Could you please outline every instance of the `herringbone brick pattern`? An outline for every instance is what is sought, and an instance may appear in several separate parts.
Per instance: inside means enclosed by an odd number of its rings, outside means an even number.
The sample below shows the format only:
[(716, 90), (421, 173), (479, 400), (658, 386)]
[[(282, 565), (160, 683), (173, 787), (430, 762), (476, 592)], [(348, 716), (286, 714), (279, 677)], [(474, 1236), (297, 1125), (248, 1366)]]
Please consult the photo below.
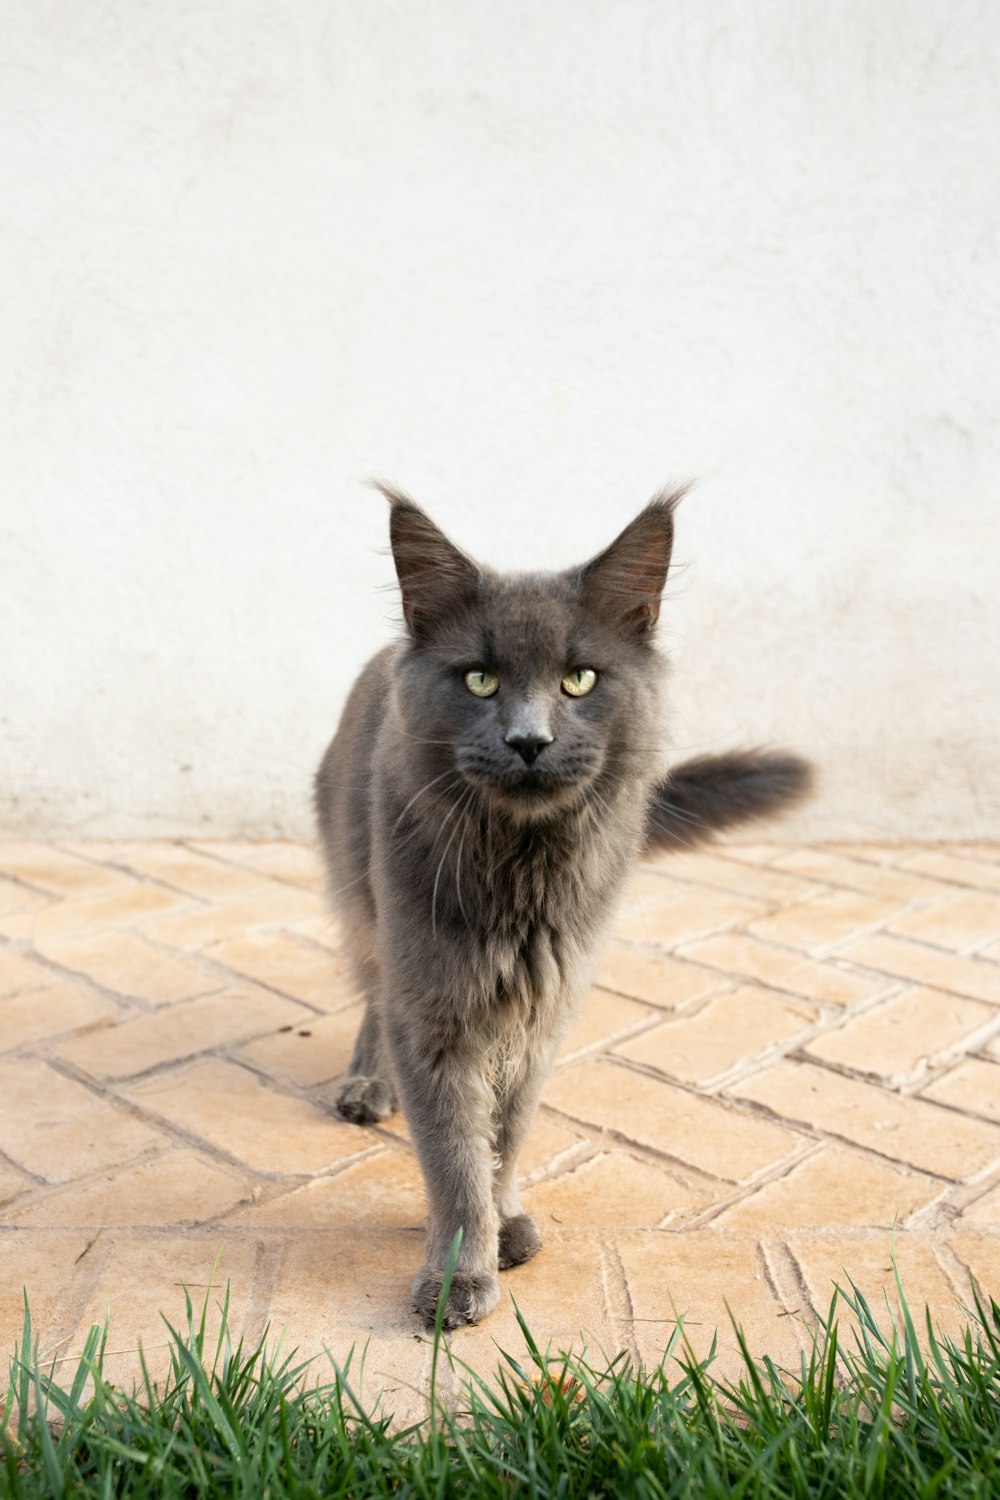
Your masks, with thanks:
[[(723, 1363), (735, 1359), (728, 1307), (759, 1351), (792, 1359), (846, 1269), (872, 1297), (891, 1284), (891, 1237), (911, 1300), (929, 1303), (944, 1327), (957, 1321), (972, 1278), (984, 1293), (1000, 1292), (1000, 847), (724, 846), (647, 865), (634, 878), (594, 987), (566, 1046), (523, 1160), (527, 1203), (546, 1235), (542, 1254), (503, 1278), (541, 1342), (579, 1343), (658, 1358), (681, 1311), (696, 1351), (719, 1325)], [(185, 1286), (198, 1303), (210, 1283), (232, 1282), (232, 1322), (252, 1336), (287, 1326), (286, 1344), (338, 1358), (369, 1341), (365, 1381), (400, 1412), (422, 1400), (430, 1347), (408, 1311), (408, 1283), (421, 1255), (422, 1188), (402, 1117), (365, 1131), (338, 1121), (329, 1107), (349, 1053), (359, 1013), (312, 851), (288, 843), (0, 844), (0, 1336), (9, 1351), (20, 1329), (23, 1284), (48, 1358), (71, 1359), (91, 1322), (112, 1313), (111, 1368), (124, 1381), (137, 1371), (140, 1341), (154, 1370), (167, 1336), (159, 1315), (180, 1316)], [(520, 1341), (510, 1296), (484, 1326), (454, 1335), (457, 1354), (484, 1373)]]

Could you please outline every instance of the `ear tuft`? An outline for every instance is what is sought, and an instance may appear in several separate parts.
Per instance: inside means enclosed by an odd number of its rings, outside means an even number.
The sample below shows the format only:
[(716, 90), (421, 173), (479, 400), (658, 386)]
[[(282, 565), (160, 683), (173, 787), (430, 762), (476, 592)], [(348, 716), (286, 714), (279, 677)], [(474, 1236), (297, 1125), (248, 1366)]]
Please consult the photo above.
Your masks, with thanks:
[(670, 564), (674, 533), (673, 520), (674, 512), (687, 490), (687, 485), (657, 495), (608, 547), (581, 570), (581, 579), (587, 604), (627, 634), (637, 639), (647, 636), (658, 619), (662, 592)]

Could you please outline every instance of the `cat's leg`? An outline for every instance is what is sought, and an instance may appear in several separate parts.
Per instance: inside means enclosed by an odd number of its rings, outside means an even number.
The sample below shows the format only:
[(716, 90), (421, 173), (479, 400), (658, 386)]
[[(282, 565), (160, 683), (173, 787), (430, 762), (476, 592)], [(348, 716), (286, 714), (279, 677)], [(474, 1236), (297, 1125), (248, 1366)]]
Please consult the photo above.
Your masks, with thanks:
[(526, 1052), (517, 1076), (498, 1100), (494, 1196), (499, 1223), (498, 1242), (498, 1263), (501, 1270), (524, 1263), (538, 1252), (542, 1243), (541, 1233), (534, 1218), (522, 1210), (518, 1189), (517, 1168), (521, 1148), (535, 1114), (549, 1071), (554, 1050), (553, 1045), (540, 1046), (536, 1044)]
[(427, 1056), (408, 1037), (393, 1037), (392, 1042), (406, 1117), (423, 1172), (428, 1200), (428, 1235), (424, 1265), (412, 1283), (413, 1307), (429, 1328), (434, 1325), (445, 1270), (457, 1231), (463, 1232), (445, 1311), (444, 1328), (477, 1322), (494, 1308), (501, 1294), (496, 1274), (498, 1224), (493, 1195), (493, 1095), (472, 1046)]
[(361, 1125), (376, 1123), (395, 1113), (398, 1106), (391, 1078), (379, 1004), (377, 968), (373, 960), (356, 965), (361, 988), (367, 994), (367, 1003), (347, 1073), (339, 1088), (336, 1103), (337, 1112), (349, 1122)]

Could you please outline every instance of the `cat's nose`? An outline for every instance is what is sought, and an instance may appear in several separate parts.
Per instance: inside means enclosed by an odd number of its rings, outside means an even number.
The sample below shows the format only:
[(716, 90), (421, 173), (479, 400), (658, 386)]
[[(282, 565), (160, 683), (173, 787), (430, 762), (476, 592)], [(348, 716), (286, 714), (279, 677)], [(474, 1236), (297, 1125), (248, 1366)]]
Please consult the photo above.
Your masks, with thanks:
[(525, 734), (512, 732), (505, 737), (505, 742), (517, 752), (528, 765), (532, 764), (543, 749), (552, 743), (552, 737), (535, 734)]

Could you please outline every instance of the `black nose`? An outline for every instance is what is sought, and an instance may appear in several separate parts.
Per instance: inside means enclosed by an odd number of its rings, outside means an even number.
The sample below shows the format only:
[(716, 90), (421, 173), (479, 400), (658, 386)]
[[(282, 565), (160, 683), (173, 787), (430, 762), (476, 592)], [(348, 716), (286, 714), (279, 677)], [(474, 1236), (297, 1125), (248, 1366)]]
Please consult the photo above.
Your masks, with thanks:
[(532, 764), (543, 749), (552, 742), (551, 737), (532, 735), (511, 734), (506, 737), (506, 743), (516, 750), (526, 764)]

